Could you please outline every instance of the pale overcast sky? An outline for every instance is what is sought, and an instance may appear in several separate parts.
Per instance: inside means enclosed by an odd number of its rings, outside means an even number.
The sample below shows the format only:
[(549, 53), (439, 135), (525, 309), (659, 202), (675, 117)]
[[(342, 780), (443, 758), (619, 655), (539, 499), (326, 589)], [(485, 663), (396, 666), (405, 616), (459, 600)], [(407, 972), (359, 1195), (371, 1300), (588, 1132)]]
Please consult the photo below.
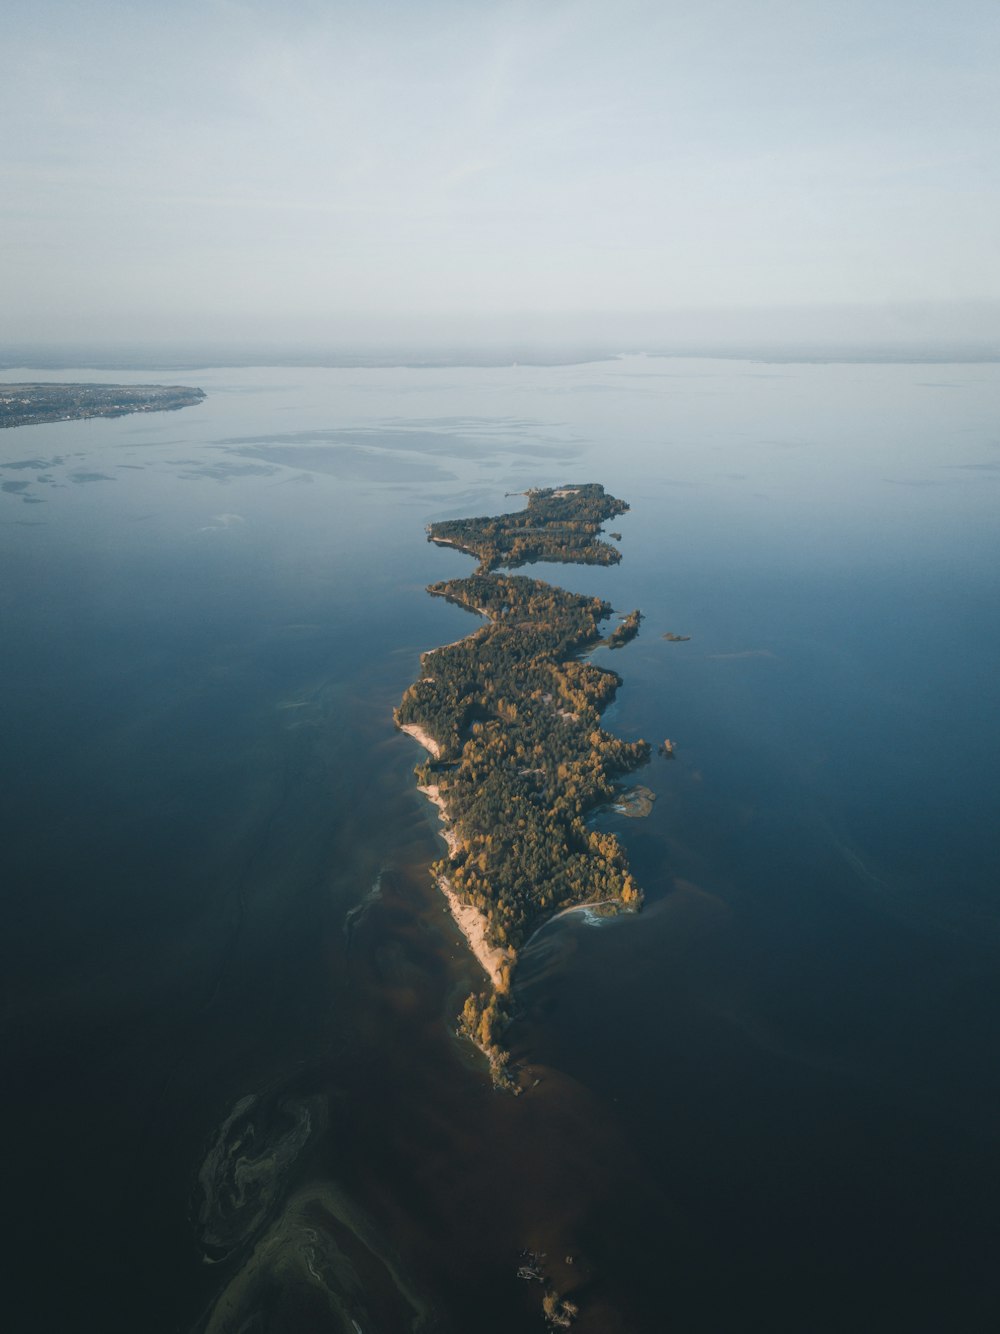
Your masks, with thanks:
[(1000, 303), (1000, 3), (996, 0), (529, 0), (324, 0), (177, 0), (156, 6), (137, 0), (6, 0), (0, 49), (0, 339), (232, 336), (293, 338), (348, 333), (372, 323), (469, 314), (517, 321), (542, 316), (813, 304)]

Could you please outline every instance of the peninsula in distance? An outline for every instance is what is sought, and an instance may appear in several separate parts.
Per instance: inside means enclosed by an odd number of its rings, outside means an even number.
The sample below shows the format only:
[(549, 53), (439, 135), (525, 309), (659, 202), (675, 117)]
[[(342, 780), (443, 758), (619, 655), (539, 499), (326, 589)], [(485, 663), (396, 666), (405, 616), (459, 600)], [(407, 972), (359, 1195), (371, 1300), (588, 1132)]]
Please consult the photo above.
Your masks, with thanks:
[(205, 392), (199, 388), (176, 385), (125, 385), (81, 383), (42, 383), (7, 384), (0, 386), (0, 428), (100, 417), (117, 417), (135, 413), (175, 410), (194, 405), (204, 400)]
[(518, 513), (435, 523), (427, 529), (430, 542), (458, 547), (481, 562), (473, 575), (432, 585), (428, 591), (488, 617), (488, 623), (458, 642), (423, 654), (420, 678), (408, 688), (396, 712), (396, 723), (423, 744), (432, 757), (417, 768), (420, 789), (442, 810), (449, 855), (431, 867), (457, 922), (492, 983), (492, 990), (467, 998), (460, 1027), (488, 1055), (495, 1084), (519, 1091), (499, 1039), (510, 1017), (506, 1005), (519, 948), (542, 921), (563, 910), (586, 905), (602, 913), (638, 910), (643, 899), (618, 838), (587, 825), (588, 813), (617, 799), (616, 779), (647, 761), (652, 750), (646, 741), (623, 742), (602, 729), (598, 719), (622, 681), (617, 674), (580, 659), (580, 653), (601, 643), (618, 648), (639, 633), (640, 612), (630, 612), (606, 638), (598, 626), (613, 613), (610, 604), (526, 577), (496, 574), (496, 569), (541, 561), (610, 565), (621, 561), (619, 550), (600, 538), (601, 523), (629, 509), (626, 503), (594, 483), (528, 491), (526, 508)]

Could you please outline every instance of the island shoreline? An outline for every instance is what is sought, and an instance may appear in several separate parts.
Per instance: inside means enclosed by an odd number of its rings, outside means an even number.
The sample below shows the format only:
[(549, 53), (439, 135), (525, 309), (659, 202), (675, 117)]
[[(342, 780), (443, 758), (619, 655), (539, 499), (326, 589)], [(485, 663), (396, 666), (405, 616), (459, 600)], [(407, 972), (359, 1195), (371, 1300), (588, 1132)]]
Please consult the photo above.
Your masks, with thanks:
[(537, 929), (565, 909), (583, 907), (602, 914), (639, 911), (643, 894), (629, 870), (627, 854), (614, 833), (587, 826), (586, 814), (615, 796), (614, 778), (647, 762), (652, 749), (645, 740), (626, 741), (603, 730), (599, 719), (622, 681), (616, 672), (588, 661), (592, 648), (623, 645), (638, 634), (641, 612), (631, 612), (609, 636), (599, 626), (614, 612), (610, 602), (527, 577), (496, 572), (546, 559), (597, 565), (617, 564), (621, 554), (601, 539), (603, 521), (629, 508), (597, 483), (529, 491), (526, 509), (501, 516), (444, 521), (427, 526), (430, 541), (462, 550), (480, 563), (473, 575), (432, 584), (427, 591), (483, 616), (487, 622), (452, 643), (420, 654), (420, 677), (408, 687), (393, 714), (395, 725), (417, 740), (431, 758), (415, 767), (419, 791), (438, 808), (447, 853), (430, 870), (466, 943), (489, 981), (466, 999), (457, 1029), (487, 1055), (495, 1087), (521, 1091), (500, 1037), (512, 1020), (511, 984), (520, 949)]
[[(496, 989), (502, 985), (502, 969), (512, 961), (510, 952), (490, 944), (488, 938), (488, 924), (485, 914), (472, 905), (463, 902), (446, 876), (442, 875), (436, 878), (438, 888), (446, 898), (451, 915), (474, 955)], [(438, 809), (440, 816), (440, 832), (448, 847), (449, 854), (453, 855), (459, 845), (459, 836), (453, 827), (447, 804), (437, 785), (418, 785), (417, 790)], [(416, 724), (401, 724), (397, 721), (396, 726), (414, 739), (436, 759), (440, 756), (439, 744)]]

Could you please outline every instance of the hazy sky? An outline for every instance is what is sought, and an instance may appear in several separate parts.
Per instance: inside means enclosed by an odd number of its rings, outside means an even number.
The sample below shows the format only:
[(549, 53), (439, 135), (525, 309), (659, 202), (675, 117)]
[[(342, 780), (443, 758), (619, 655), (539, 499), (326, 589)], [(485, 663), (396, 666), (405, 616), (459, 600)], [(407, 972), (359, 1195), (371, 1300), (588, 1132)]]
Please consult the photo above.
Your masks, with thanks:
[(6, 0), (0, 46), (0, 339), (337, 334), (382, 321), (468, 314), (530, 321), (538, 315), (862, 303), (900, 307), (909, 303), (1000, 302), (1000, 3), (996, 0), (542, 0), (283, 0), (176, 0), (156, 6), (137, 0)]

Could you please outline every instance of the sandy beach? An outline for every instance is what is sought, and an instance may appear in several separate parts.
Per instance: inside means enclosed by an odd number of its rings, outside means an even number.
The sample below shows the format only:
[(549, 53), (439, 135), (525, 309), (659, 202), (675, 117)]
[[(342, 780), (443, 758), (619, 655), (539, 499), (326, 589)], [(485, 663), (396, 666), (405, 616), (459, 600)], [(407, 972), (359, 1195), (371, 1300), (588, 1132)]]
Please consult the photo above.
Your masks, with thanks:
[(404, 732), (416, 739), (434, 758), (440, 758), (440, 746), (434, 739), (417, 724), (396, 724)]
[(471, 555), (475, 555), (475, 553), (470, 551), (459, 543), (451, 539), (434, 536), (430, 536), (429, 540), (433, 543), (439, 545), (446, 545), (467, 553)]
[[(510, 960), (510, 953), (502, 948), (492, 946), (488, 940), (486, 916), (480, 910), (461, 901), (446, 876), (439, 876), (438, 885), (448, 902), (451, 913), (475, 956), (491, 979), (495, 987), (500, 985), (501, 967)], [(450, 854), (454, 854), (459, 842), (458, 835), (451, 826), (446, 804), (437, 785), (418, 786), (419, 791), (438, 807), (442, 818), (442, 833), (448, 846)]]
[[(488, 939), (486, 916), (476, 908), (462, 902), (446, 877), (442, 876), (437, 879), (439, 887), (446, 898), (453, 917), (466, 939), (473, 953), (495, 986), (500, 986), (502, 966), (511, 959), (508, 951), (491, 945)], [(442, 832), (451, 854), (455, 852), (459, 837), (452, 827), (446, 804), (437, 785), (418, 786), (419, 791), (438, 807), (442, 818)], [(416, 724), (396, 725), (415, 739), (437, 759), (440, 755), (440, 748), (437, 742)]]
[[(501, 985), (501, 968), (513, 959), (510, 951), (494, 946), (489, 942), (486, 916), (480, 910), (462, 901), (446, 877), (440, 876), (437, 883), (447, 900), (452, 915), (474, 954), (496, 988)], [(437, 806), (441, 814), (442, 833), (448, 846), (450, 855), (454, 855), (459, 839), (453, 828), (446, 804), (437, 785), (418, 786), (418, 790)], [(400, 729), (415, 739), (435, 758), (440, 758), (441, 750), (440, 744), (416, 723), (402, 724), (397, 723)], [(428, 657), (452, 645), (444, 645), (421, 654), (421, 664)], [(475, 609), (490, 622), (493, 618), (485, 608)], [(459, 546), (448, 539), (435, 539), (445, 545)], [(472, 636), (463, 636), (456, 644)]]
[[(473, 952), (496, 988), (501, 983), (501, 967), (511, 959), (509, 951), (491, 945), (488, 939), (486, 915), (473, 906), (462, 902), (446, 877), (440, 876), (437, 883), (447, 900), (451, 913)], [(458, 836), (452, 828), (446, 804), (437, 785), (418, 786), (418, 790), (436, 805), (441, 813), (443, 834), (451, 855), (456, 851)], [(439, 743), (416, 723), (402, 724), (397, 723), (401, 730), (414, 738), (435, 758), (440, 758), (441, 750)], [(481, 614), (489, 618), (486, 610), (480, 609)]]

